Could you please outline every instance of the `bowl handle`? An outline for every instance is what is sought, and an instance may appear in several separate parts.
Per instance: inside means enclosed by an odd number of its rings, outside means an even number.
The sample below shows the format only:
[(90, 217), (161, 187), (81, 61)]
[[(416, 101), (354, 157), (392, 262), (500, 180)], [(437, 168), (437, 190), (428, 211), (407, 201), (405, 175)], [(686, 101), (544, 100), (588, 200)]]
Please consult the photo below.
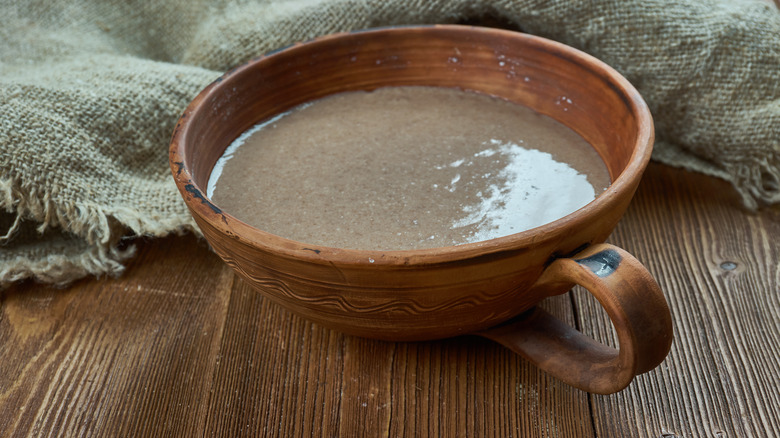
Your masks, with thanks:
[(573, 283), (581, 285), (597, 298), (609, 316), (616, 330), (619, 346), (618, 350), (600, 343), (585, 335), (541, 309), (534, 308), (499, 326), (475, 334), (496, 341), (524, 357), (546, 372), (573, 386), (592, 393), (609, 394), (619, 391), (626, 387), (636, 375), (652, 370), (661, 363), (670, 350), (673, 332), (670, 310), (659, 286), (642, 264), (626, 251), (609, 244), (597, 244), (589, 247), (572, 257), (556, 259), (546, 269), (533, 288), (537, 291), (566, 289), (565, 285)]

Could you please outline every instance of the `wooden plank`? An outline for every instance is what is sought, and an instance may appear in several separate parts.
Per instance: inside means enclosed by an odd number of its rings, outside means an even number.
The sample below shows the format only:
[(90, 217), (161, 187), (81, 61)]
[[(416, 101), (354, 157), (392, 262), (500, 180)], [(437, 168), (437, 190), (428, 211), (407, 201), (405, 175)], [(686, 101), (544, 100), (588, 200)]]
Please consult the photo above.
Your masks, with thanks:
[[(670, 355), (658, 369), (639, 378), (624, 392), (611, 396), (591, 396), (598, 436), (644, 437), (715, 437), (738, 436), (749, 437), (780, 436), (780, 296), (780, 216), (777, 209), (768, 209), (758, 214), (746, 213), (727, 182), (654, 164), (649, 169), (633, 205), (610, 240), (641, 259), (664, 290), (672, 310), (676, 334)], [(585, 294), (578, 294), (576, 300), (583, 329), (601, 341), (614, 342), (610, 324), (594, 300)]]
[[(593, 436), (593, 428), (586, 394), (546, 375), (520, 357), (498, 345), (484, 339), (475, 337), (461, 337), (446, 340), (418, 343), (399, 343), (396, 348), (392, 387), (392, 411), (389, 436), (407, 436), (411, 435), (460, 437), (467, 436), (506, 437), (556, 437), (569, 436), (586, 437)], [(548, 311), (573, 324), (570, 298), (566, 295), (549, 299), (542, 305)]]
[(265, 300), (245, 283), (237, 278), (233, 291), (214, 376), (214, 388), (209, 399), (205, 436), (263, 436), (268, 437), (335, 436), (338, 425), (346, 340), (343, 335), (320, 327), (296, 317), (279, 306)]
[(61, 290), (29, 283), (19, 285), (2, 292), (0, 319), (0, 436), (94, 436), (193, 435), (202, 424), (198, 408), (208, 395), (215, 354), (225, 315), (232, 276), (204, 246), (193, 239), (168, 238), (143, 246), (124, 277), (82, 281)]
[(393, 380), (392, 369), (398, 344), (348, 336), (346, 337), (343, 376), (343, 384), (339, 391), (342, 395), (338, 428), (339, 436), (387, 436), (393, 408), (391, 386)]

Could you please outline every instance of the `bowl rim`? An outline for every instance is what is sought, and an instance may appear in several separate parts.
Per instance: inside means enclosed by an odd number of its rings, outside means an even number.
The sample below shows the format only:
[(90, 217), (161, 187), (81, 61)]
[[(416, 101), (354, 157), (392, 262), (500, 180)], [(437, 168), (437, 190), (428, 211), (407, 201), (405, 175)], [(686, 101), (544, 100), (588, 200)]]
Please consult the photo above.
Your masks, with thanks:
[[(510, 30), (466, 25), (447, 25), (437, 24), (379, 27), (329, 34), (273, 50), (228, 70), (203, 89), (188, 105), (178, 120), (169, 147), (169, 162), (175, 182), (193, 216), (199, 216), (222, 234), (264, 251), (288, 258), (320, 264), (381, 266), (386, 265), (405, 266), (451, 262), (484, 255), (530, 248), (541, 241), (555, 238), (572, 227), (581, 226), (597, 217), (598, 212), (617, 206), (626, 197), (631, 198), (648, 163), (653, 149), (654, 127), (650, 110), (641, 95), (625, 77), (604, 62), (580, 50), (546, 38)], [(238, 73), (255, 68), (275, 56), (335, 39), (360, 35), (369, 37), (378, 33), (393, 33), (414, 30), (437, 32), (441, 29), (468, 34), (474, 32), (493, 34), (502, 38), (512, 38), (548, 51), (594, 70), (614, 86), (636, 118), (638, 127), (634, 149), (626, 166), (608, 188), (585, 206), (565, 216), (537, 227), (512, 234), (482, 241), (449, 246), (419, 249), (393, 250), (349, 249), (306, 243), (279, 236), (250, 225), (222, 210), (207, 197), (205, 190), (195, 183), (187, 163), (185, 147), (190, 128), (204, 102), (230, 84), (230, 78)]]

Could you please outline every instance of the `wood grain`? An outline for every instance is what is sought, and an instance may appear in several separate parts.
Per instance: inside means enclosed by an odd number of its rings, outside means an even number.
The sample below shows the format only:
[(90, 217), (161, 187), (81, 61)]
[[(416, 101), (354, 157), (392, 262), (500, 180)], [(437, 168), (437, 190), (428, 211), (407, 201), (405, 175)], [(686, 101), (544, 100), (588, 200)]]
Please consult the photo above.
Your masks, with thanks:
[(233, 289), (214, 375), (214, 388), (208, 401), (208, 417), (205, 424), (203, 436), (335, 436), (340, 418), (340, 391), (343, 386), (346, 341), (343, 334), (323, 329), (290, 314), (279, 306), (268, 302), (244, 282), (237, 279)]
[[(165, 239), (150, 245), (141, 245), (142, 251), (123, 278), (82, 281), (63, 291), (27, 283), (2, 293), (2, 319), (0, 323), (0, 354), (3, 366), (0, 375), (0, 436), (76, 436), (98, 431), (109, 436), (138, 436), (154, 432), (187, 434), (194, 431), (202, 402), (208, 394), (210, 387), (201, 377), (210, 374), (224, 321), (232, 274), (223, 269), (202, 243)], [(200, 253), (200, 264), (190, 264), (192, 252)]]
[[(635, 200), (609, 241), (630, 251), (655, 275), (670, 302), (676, 331), (672, 352), (658, 369), (638, 377), (625, 391), (609, 396), (591, 396), (560, 383), (501, 347), (474, 336), (439, 341), (399, 343), (367, 340), (328, 330), (297, 317), (255, 293), (192, 236), (137, 241), (138, 254), (123, 277), (80, 281), (62, 290), (24, 282), (0, 293), (0, 437), (52, 436), (181, 436), (185, 437), (246, 436), (296, 437), (305, 436), (670, 437), (771, 437), (780, 435), (780, 364), (780, 207), (755, 214), (743, 211), (729, 186), (722, 181), (651, 163)], [(544, 302), (543, 307), (599, 340), (614, 344), (614, 333), (603, 312), (584, 291), (577, 291)]]
[[(639, 378), (628, 390), (614, 397), (592, 396), (597, 428), (600, 436), (636, 436), (723, 437), (732, 436), (749, 437), (776, 436), (780, 428), (780, 342), (780, 222), (775, 211), (769, 210), (759, 215), (747, 213), (739, 207), (739, 201), (725, 182), (696, 175), (687, 175), (666, 167), (653, 166), (631, 209), (612, 238), (642, 261), (660, 282), (672, 309), (676, 334), (671, 353), (659, 369)], [(598, 333), (597, 338), (607, 339), (609, 323), (585, 294), (577, 294), (583, 328)]]

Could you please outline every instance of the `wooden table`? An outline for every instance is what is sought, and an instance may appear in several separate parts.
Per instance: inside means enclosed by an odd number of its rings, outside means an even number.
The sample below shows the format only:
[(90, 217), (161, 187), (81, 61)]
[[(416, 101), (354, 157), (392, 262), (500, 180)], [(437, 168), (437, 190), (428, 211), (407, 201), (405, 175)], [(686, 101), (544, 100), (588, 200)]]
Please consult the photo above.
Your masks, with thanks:
[[(607, 396), (585, 394), (549, 377), (519, 357), (483, 339), (467, 337), (420, 343), (389, 343), (350, 337), (306, 322), (253, 292), (212, 254), (205, 243), (191, 236), (135, 241), (139, 251), (121, 278), (85, 279), (63, 290), (24, 282), (0, 293), (0, 436), (280, 436), (309, 436), (674, 437), (780, 437), (780, 208), (768, 208), (756, 215), (745, 211), (727, 182), (652, 163), (632, 205), (610, 240), (641, 259), (665, 291), (672, 310), (676, 333), (670, 356), (655, 370), (637, 378), (625, 391)], [(604, 343), (616, 342), (609, 321), (593, 299), (581, 290), (546, 301), (543, 306)]]

